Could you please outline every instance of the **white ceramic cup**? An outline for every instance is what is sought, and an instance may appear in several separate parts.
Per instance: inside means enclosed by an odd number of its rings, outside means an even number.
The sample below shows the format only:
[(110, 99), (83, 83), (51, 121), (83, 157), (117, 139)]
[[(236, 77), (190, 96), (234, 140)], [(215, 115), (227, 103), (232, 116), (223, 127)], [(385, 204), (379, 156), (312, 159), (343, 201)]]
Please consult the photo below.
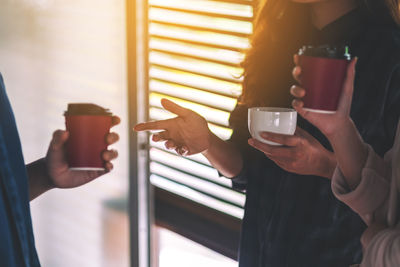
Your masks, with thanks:
[(271, 145), (282, 145), (277, 143), (269, 141), (264, 139), (260, 136), (261, 132), (269, 132), (283, 134), (288, 135), (292, 135), (295, 133), (297, 121), (297, 113), (294, 109), (286, 108), (264, 107), (254, 107), (248, 109), (248, 126), (251, 136), (255, 139), (264, 143)]

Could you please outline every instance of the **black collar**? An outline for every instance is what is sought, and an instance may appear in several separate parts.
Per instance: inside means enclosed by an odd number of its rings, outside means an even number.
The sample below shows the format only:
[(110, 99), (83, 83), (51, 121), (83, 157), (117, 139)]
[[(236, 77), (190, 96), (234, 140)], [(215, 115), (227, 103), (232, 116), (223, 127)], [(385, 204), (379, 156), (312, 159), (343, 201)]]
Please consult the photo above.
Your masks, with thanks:
[(368, 20), (368, 16), (367, 11), (360, 7), (350, 11), (346, 14), (334, 21), (319, 30), (314, 27), (313, 44), (348, 44), (352, 42), (363, 30), (367, 28)]

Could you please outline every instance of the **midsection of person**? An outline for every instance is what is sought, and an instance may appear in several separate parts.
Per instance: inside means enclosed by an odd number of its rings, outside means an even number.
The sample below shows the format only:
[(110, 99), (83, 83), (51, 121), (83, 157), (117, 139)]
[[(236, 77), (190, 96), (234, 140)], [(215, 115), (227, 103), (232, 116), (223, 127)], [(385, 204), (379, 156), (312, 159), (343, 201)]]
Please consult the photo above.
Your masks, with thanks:
[[(373, 148), (364, 141), (352, 119), (349, 117), (351, 108), (354, 88), (355, 68), (358, 58), (353, 58), (347, 68), (346, 77), (343, 85), (338, 107), (335, 113), (329, 114), (310, 112), (306, 107), (305, 95), (313, 93), (306, 87), (295, 85), (289, 90), (296, 99), (291, 103), (298, 113), (322, 132), (328, 139), (333, 148), (337, 162), (337, 166), (332, 177), (332, 190), (336, 197), (355, 211), (364, 220), (368, 227), (362, 235), (360, 240), (363, 247), (363, 260), (360, 266), (367, 267), (400, 266), (399, 250), (400, 246), (400, 239), (398, 205), (400, 169), (398, 165), (400, 153), (400, 124), (398, 125), (393, 147), (385, 155), (384, 159), (375, 152)], [(397, 113), (400, 90), (400, 77), (397, 64), (393, 70), (389, 72), (392, 91), (384, 90), (383, 95), (390, 99), (386, 114)], [(296, 66), (293, 71), (294, 78), (301, 82), (302, 73), (308, 71), (299, 64), (298, 57), (295, 57)], [(275, 142), (279, 135), (267, 133), (265, 138)], [(399, 62), (394, 54), (395, 63)], [(393, 121), (394, 117), (388, 120)], [(373, 109), (372, 114), (376, 113)]]

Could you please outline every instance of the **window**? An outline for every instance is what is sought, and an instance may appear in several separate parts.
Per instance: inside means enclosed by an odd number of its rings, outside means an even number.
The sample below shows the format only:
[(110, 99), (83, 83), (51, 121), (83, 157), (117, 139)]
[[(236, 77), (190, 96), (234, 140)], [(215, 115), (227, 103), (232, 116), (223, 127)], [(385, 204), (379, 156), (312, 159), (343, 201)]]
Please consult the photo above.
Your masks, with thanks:
[(206, 266), (210, 267), (214, 266), (223, 267), (237, 267), (237, 262), (218, 253), (199, 244), (168, 230), (157, 227), (156, 231), (158, 252), (158, 267), (172, 267), (170, 266), (178, 267), (202, 267)]
[[(149, 119), (154, 120), (166, 119), (174, 116), (161, 108), (160, 99), (168, 98), (181, 105), (196, 111), (207, 119), (210, 129), (222, 139), (228, 139), (232, 132), (228, 127), (229, 114), (236, 104), (236, 98), (241, 94), (241, 76), (242, 70), (239, 65), (243, 58), (243, 52), (249, 45), (249, 40), (253, 27), (253, 7), (255, 0), (148, 0), (148, 61)], [(231, 183), (228, 179), (220, 178), (217, 172), (201, 154), (185, 158), (165, 149), (163, 144), (150, 142), (150, 178), (155, 194), (155, 212), (156, 224), (174, 231), (234, 259), (237, 254), (240, 227), (245, 199), (244, 194), (230, 189)]]

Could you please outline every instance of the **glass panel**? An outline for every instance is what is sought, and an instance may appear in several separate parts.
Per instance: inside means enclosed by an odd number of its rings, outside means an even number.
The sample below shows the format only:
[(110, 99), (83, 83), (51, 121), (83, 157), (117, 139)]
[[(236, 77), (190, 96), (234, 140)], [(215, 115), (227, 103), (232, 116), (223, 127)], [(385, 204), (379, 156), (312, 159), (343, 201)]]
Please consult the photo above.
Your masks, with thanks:
[(222, 96), (200, 90), (197, 90), (189, 87), (168, 83), (163, 82), (155, 80), (150, 80), (150, 90), (156, 92), (169, 95), (191, 101), (203, 104), (221, 109), (230, 111), (235, 107), (237, 100), (236, 98)]
[(190, 240), (182, 236), (163, 228), (155, 227), (155, 230), (159, 245), (158, 244), (159, 256), (159, 267), (172, 267), (170, 266), (179, 267), (220, 267), (237, 267), (237, 262), (230, 259)]
[(152, 6), (180, 9), (186, 11), (192, 11), (210, 13), (216, 15), (227, 15), (236, 16), (243, 19), (251, 19), (253, 15), (251, 6), (246, 5), (242, 5), (231, 3), (227, 3), (214, 1), (200, 0), (171, 0), (167, 1), (161, 0), (149, 0), (149, 4)]
[[(240, 64), (244, 58), (244, 52), (249, 46), (248, 36), (252, 33), (253, 1), (234, 0), (230, 1), (192, 0), (149, 0), (149, 69), (149, 111), (150, 119), (157, 120), (172, 118), (176, 116), (164, 110), (159, 102), (163, 98), (167, 98), (202, 115), (208, 121), (210, 130), (226, 141), (233, 132), (228, 126), (230, 113), (236, 105), (237, 97), (241, 94), (242, 70)], [(174, 151), (168, 151), (161, 142), (152, 142), (150, 137), (150, 169), (151, 175), (150, 180), (152, 185), (226, 214), (228, 219), (237, 220), (243, 217), (245, 198), (243, 193), (232, 190), (230, 180), (219, 176), (217, 172), (202, 154), (183, 158)], [(160, 240), (159, 266), (198, 266), (238, 266), (235, 261), (214, 258), (218, 255), (204, 254), (196, 249), (196, 255), (191, 255), (190, 244), (174, 249), (174, 239)], [(210, 237), (204, 236), (205, 240)]]
[(181, 55), (192, 57), (228, 64), (235, 66), (239, 65), (243, 58), (243, 54), (236, 51), (210, 47), (191, 44), (186, 43), (182, 42), (173, 41), (157, 38), (151, 38), (149, 45), (150, 49), (158, 51)]
[(195, 42), (200, 43), (207, 46), (216, 46), (221, 47), (228, 48), (240, 51), (249, 48), (249, 42), (248, 38), (246, 38), (224, 34), (210, 32), (190, 29), (185, 28), (166, 25), (155, 23), (150, 23), (149, 32), (152, 36), (155, 36), (191, 42)]
[[(200, 177), (229, 188), (231, 186), (231, 182), (227, 179), (221, 179), (218, 174), (216, 170), (212, 168), (188, 159), (188, 158), (181, 157), (171, 153), (158, 149), (152, 148), (150, 151), (151, 160), (156, 161), (161, 163), (186, 172)], [(240, 197), (244, 197), (241, 194)]]
[(153, 51), (154, 52), (150, 52), (149, 60), (151, 64), (160, 65), (164, 67), (168, 67), (179, 70), (191, 72), (219, 79), (236, 82), (240, 82), (242, 80), (240, 77), (242, 73), (242, 69), (238, 67), (228, 66), (207, 61), (194, 59), (186, 57), (173, 55), (165, 53)]
[(212, 108), (192, 102), (156, 93), (150, 93), (150, 105), (157, 107), (162, 107), (160, 103), (162, 98), (167, 98), (173, 101), (182, 106), (190, 109), (200, 114), (209, 121), (212, 122), (223, 125), (228, 126), (229, 113), (224, 111)]
[(156, 66), (150, 66), (150, 77), (169, 82), (180, 84), (213, 92), (230, 96), (239, 96), (241, 92), (241, 85), (237, 83), (230, 82), (224, 81), (217, 79), (191, 73), (183, 71), (173, 70), (167, 68)]
[(186, 186), (178, 184), (174, 182), (154, 174), (150, 176), (150, 180), (153, 185), (170, 192), (184, 197), (188, 199), (199, 203), (203, 205), (222, 212), (237, 218), (242, 219), (244, 214), (243, 209), (238, 207), (219, 200), (215, 198), (192, 189)]
[(243, 36), (247, 36), (251, 34), (252, 30), (252, 23), (247, 21), (241, 21), (230, 19), (224, 18), (190, 14), (183, 12), (174, 11), (168, 10), (153, 7), (150, 8), (149, 17), (151, 21), (161, 22), (176, 25), (181, 25), (185, 27), (194, 28), (201, 28), (213, 30), (222, 32), (227, 33), (237, 34)]

